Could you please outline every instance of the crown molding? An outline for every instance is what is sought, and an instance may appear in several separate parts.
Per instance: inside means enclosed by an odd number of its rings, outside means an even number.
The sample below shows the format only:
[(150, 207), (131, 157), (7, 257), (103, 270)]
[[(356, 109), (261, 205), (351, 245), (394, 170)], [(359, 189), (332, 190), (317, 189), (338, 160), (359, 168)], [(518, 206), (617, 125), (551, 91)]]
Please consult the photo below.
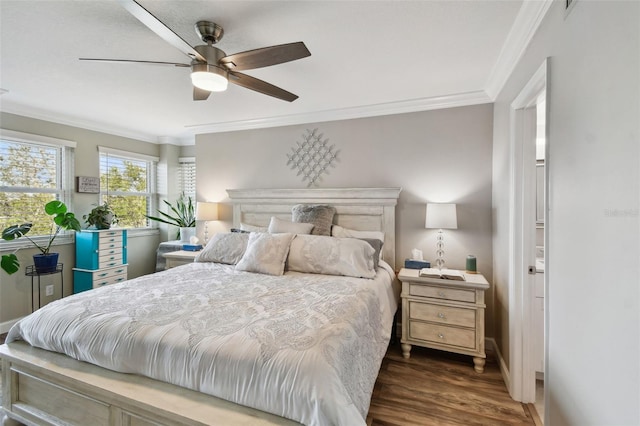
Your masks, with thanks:
[(541, 0), (535, 1), (529, 0), (525, 0), (522, 5), (503, 46), (497, 61), (493, 68), (485, 88), (487, 95), (494, 101), (506, 83), (525, 51), (536, 32), (546, 14), (553, 3), (553, 0)]
[(138, 132), (108, 124), (86, 119), (84, 119), (41, 109), (30, 107), (20, 104), (3, 101), (1, 106), (0, 111), (6, 113), (14, 114), (26, 117), (84, 129), (147, 142), (159, 144), (158, 136), (145, 133)]
[(195, 134), (216, 133), (293, 125), (363, 118), (440, 109), (491, 103), (492, 99), (483, 91), (475, 91), (466, 93), (386, 103), (371, 105), (281, 116), (217, 123), (190, 125), (184, 126)]

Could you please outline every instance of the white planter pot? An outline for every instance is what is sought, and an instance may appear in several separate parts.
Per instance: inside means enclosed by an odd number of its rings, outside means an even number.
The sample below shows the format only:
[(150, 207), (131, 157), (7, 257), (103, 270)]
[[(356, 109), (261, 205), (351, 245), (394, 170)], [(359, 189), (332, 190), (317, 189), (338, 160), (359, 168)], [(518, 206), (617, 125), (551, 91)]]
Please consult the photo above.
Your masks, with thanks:
[(190, 243), (190, 239), (196, 235), (196, 228), (194, 227), (180, 227), (180, 242), (183, 243)]

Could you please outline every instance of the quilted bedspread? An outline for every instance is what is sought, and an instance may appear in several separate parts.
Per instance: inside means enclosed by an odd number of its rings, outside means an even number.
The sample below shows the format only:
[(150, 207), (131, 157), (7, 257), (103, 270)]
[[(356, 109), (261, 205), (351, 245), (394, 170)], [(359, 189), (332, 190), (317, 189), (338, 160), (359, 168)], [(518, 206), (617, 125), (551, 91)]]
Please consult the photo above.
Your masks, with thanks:
[(386, 266), (379, 268), (375, 279), (367, 279), (289, 272), (281, 277), (236, 271), (232, 266), (213, 263), (194, 263), (74, 295), (51, 303), (15, 324), (8, 334), (7, 342), (21, 339), (34, 346), (56, 352), (115, 371), (138, 374), (191, 389), (311, 425), (364, 425), (374, 384), (390, 338), (392, 321), (397, 305), (397, 296), (392, 288), (393, 272)]

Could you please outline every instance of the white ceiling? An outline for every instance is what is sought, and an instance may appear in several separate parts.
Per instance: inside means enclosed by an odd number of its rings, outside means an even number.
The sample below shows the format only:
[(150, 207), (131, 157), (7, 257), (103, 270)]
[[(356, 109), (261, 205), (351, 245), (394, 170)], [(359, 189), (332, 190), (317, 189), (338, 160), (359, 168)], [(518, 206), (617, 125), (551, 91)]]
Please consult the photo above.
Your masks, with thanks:
[(206, 101), (193, 102), (188, 68), (163, 67), (137, 64), (81, 62), (78, 57), (116, 58), (189, 63), (189, 58), (155, 34), (126, 11), (117, 1), (77, 0), (52, 1), (0, 0), (0, 88), (7, 91), (0, 96), (1, 110), (155, 142), (192, 143), (193, 134), (421, 110), (440, 107), (490, 102), (541, 20), (539, 8), (524, 0), (340, 1), (185, 1), (138, 0), (142, 5), (193, 46), (201, 43), (193, 28), (197, 20), (211, 20), (224, 27), (225, 36), (217, 46), (228, 54), (283, 43), (304, 41), (311, 53), (311, 58), (245, 72), (296, 94), (300, 97), (291, 104), (232, 84), (226, 92), (214, 94)]

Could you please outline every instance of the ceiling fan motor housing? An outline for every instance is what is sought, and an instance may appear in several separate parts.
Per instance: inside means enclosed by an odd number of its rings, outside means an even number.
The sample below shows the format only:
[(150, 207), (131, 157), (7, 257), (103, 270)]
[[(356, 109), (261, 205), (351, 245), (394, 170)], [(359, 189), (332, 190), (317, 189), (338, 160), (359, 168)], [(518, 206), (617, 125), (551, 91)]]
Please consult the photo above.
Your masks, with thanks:
[[(204, 57), (208, 61), (204, 62), (197, 59), (192, 60), (191, 64), (192, 76), (192, 82), (198, 87), (204, 90), (213, 91), (222, 91), (226, 90), (228, 78), (228, 73), (227, 69), (218, 65), (218, 61), (222, 58), (226, 56), (225, 52), (217, 48), (210, 45), (200, 45), (193, 48)], [(224, 80), (215, 77), (211, 74), (217, 75), (223, 78)], [(203, 81), (203, 83), (198, 83), (198, 81)]]
[(196, 33), (200, 39), (204, 42), (208, 44), (215, 44), (221, 40), (224, 34), (224, 31), (222, 27), (212, 22), (208, 21), (198, 21), (195, 26)]

